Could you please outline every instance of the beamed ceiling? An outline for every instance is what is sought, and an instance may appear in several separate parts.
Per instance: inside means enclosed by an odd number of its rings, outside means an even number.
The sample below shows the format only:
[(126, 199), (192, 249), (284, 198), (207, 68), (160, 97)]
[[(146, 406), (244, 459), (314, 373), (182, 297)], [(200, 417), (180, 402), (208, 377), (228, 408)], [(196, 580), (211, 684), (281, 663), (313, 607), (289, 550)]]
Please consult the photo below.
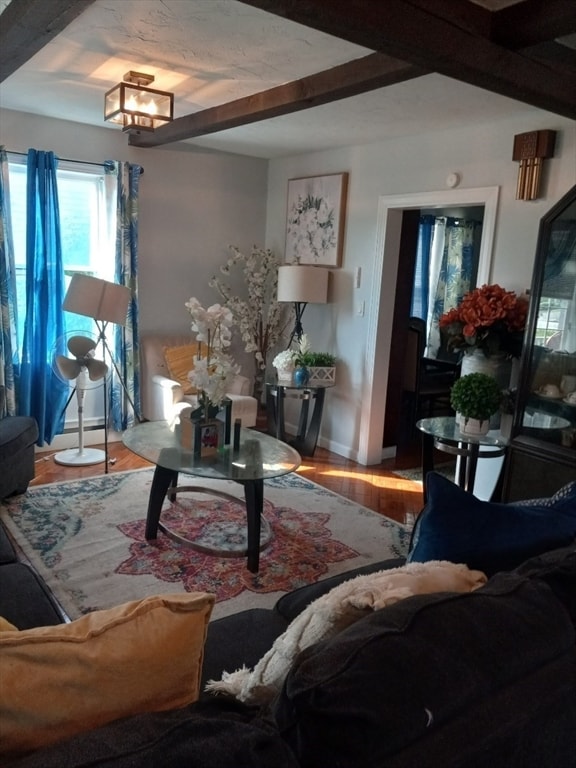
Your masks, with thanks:
[[(388, 103), (401, 114), (413, 101), (421, 108), (423, 120), (434, 124), (434, 114), (427, 114), (426, 91), (450, 85), (455, 102), (472, 92), (489, 117), (491, 108), (528, 105), (576, 120), (576, 2), (572, 0), (477, 0), (274, 0), (77, 0), (11, 0), (0, 17), (0, 74), (2, 106), (101, 125), (102, 94), (130, 68), (157, 73), (156, 87), (174, 91), (181, 112), (173, 122), (152, 133), (130, 134), (130, 145), (150, 147), (216, 134), (233, 135), (233, 130), (259, 123), (282, 129), (283, 123), (273, 119), (308, 110), (329, 120), (336, 112), (317, 112), (313, 109), (338, 102), (355, 113), (359, 136), (376, 97), (393, 100), (379, 106), (382, 123), (391, 117), (382, 105)], [(48, 105), (52, 84), (69, 88), (69, 112), (51, 112)], [(98, 104), (99, 116), (73, 112), (88, 94)], [(64, 90), (54, 91), (62, 104)]]

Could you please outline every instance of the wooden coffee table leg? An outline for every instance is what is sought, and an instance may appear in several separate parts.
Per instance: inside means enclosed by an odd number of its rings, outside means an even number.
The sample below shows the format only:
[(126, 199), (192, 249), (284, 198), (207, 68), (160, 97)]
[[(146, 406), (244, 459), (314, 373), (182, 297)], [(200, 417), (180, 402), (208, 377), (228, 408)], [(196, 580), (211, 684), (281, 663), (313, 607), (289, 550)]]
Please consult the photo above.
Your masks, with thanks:
[(247, 569), (253, 573), (258, 573), (259, 567), (261, 517), (263, 506), (263, 480), (251, 480), (243, 482), (245, 493), (245, 497), (247, 516)]
[(172, 484), (176, 485), (178, 474), (176, 471), (157, 465), (155, 469), (150, 492), (146, 523), (145, 538), (149, 540), (157, 538), (158, 526), (163, 503), (169, 488)]

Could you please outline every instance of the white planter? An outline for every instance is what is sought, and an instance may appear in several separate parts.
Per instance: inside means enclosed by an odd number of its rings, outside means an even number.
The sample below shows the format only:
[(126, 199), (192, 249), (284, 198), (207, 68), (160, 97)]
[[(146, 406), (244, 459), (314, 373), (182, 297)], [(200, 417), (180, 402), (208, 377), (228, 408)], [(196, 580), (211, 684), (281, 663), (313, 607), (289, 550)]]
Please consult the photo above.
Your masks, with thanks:
[(277, 380), (279, 384), (292, 384), (293, 380), (294, 366), (289, 368), (276, 368), (277, 376)]
[(456, 417), (457, 423), (462, 434), (466, 434), (472, 436), (478, 436), (487, 434), (490, 428), (490, 419), (480, 420), (466, 417), (457, 412)]
[(309, 385), (318, 384), (335, 384), (335, 373), (336, 369), (334, 365), (329, 367), (309, 367), (309, 376), (308, 383)]

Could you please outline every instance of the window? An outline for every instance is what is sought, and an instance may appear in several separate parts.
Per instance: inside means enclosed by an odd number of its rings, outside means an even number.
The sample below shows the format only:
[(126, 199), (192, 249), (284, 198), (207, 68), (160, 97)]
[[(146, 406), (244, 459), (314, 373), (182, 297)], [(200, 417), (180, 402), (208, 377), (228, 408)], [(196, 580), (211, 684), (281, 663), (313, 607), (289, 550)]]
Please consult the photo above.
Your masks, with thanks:
[[(108, 232), (114, 231), (114, 227), (109, 227), (107, 220), (105, 185), (105, 175), (102, 167), (60, 162), (57, 174), (63, 261), (67, 284), (74, 273), (78, 272), (114, 281), (114, 250), (109, 241)], [(25, 161), (17, 162), (9, 161), (10, 198), (17, 291), (17, 322), (18, 344), (22, 345), (26, 300), (26, 183), (27, 169)], [(67, 330), (95, 333), (94, 323), (89, 318), (76, 315), (66, 315)], [(81, 170), (71, 168), (80, 165)]]
[[(63, 264), (67, 288), (73, 274), (81, 273), (114, 281), (115, 196), (116, 182), (110, 183), (112, 177), (106, 177), (102, 166), (60, 161), (57, 176)], [(18, 352), (22, 351), (26, 305), (26, 196), (27, 174), (26, 159), (9, 154), (10, 207), (12, 226), (16, 280), (16, 317)], [(96, 340), (99, 334), (92, 318), (65, 312), (66, 337), (76, 334), (90, 336)], [(101, 422), (103, 417), (103, 399), (101, 395), (87, 398), (85, 409), (87, 413), (85, 417), (95, 425)], [(77, 418), (76, 400), (72, 399), (66, 413), (66, 429), (74, 429)], [(97, 359), (107, 359), (100, 345), (94, 352)], [(109, 346), (113, 346), (113, 333), (108, 339)]]

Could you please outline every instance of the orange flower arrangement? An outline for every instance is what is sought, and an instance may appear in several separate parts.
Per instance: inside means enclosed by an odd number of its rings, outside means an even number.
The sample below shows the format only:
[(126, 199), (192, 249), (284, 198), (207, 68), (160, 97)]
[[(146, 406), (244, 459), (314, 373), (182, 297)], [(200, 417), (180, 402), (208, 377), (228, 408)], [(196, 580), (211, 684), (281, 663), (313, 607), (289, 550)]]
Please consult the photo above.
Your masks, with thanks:
[(482, 350), (487, 357), (503, 351), (507, 356), (516, 357), (520, 355), (528, 308), (528, 301), (524, 296), (518, 297), (515, 292), (504, 290), (501, 286), (494, 284), (480, 287), (470, 291), (464, 296), (459, 306), (448, 311), (441, 316), (439, 322), (440, 329), (448, 335), (448, 349), (460, 349), (464, 351)]

